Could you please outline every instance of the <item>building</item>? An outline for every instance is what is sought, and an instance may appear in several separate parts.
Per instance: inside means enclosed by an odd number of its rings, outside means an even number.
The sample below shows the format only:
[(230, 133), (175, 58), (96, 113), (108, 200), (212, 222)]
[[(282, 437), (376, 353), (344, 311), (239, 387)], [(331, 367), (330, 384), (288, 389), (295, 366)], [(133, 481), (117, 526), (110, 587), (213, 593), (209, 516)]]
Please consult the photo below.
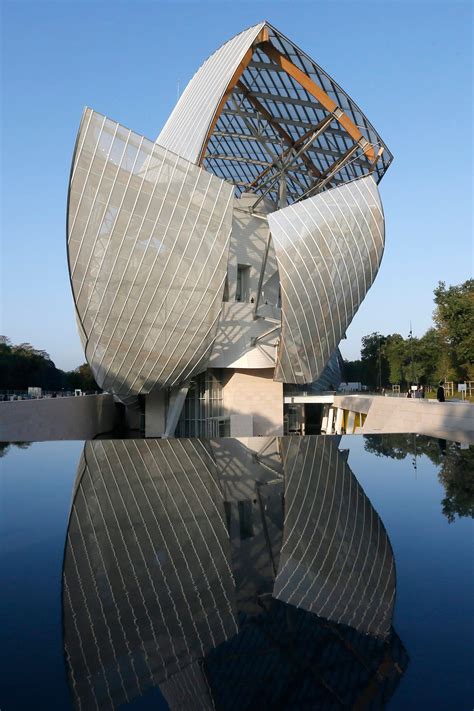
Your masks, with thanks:
[(393, 156), (358, 106), (312, 59), (266, 21), (233, 37), (204, 62), (184, 91), (156, 141), (149, 140), (86, 107), (75, 147), (68, 197), (68, 260), (79, 329), (87, 358), (98, 384), (130, 408), (144, 413), (146, 435), (267, 435), (283, 433), (283, 389), (308, 386), (325, 389), (341, 381), (339, 344), (378, 271), (384, 247), (384, 217), (377, 187)]

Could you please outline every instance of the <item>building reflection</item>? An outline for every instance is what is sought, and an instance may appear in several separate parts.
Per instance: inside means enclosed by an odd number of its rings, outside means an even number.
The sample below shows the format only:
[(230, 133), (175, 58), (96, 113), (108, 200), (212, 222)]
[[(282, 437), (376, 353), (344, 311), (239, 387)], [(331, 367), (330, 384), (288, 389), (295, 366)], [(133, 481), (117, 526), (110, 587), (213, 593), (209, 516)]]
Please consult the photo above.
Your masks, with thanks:
[(235, 440), (107, 440), (86, 442), (78, 470), (68, 529), (63, 578), (63, 617), (65, 652), (71, 689), (78, 708), (117, 708), (158, 685), (171, 709), (331, 708), (340, 706), (382, 708), (392, 695), (409, 659), (392, 625), (396, 582), (393, 553), (384, 526), (350, 469), (336, 437), (256, 438)]

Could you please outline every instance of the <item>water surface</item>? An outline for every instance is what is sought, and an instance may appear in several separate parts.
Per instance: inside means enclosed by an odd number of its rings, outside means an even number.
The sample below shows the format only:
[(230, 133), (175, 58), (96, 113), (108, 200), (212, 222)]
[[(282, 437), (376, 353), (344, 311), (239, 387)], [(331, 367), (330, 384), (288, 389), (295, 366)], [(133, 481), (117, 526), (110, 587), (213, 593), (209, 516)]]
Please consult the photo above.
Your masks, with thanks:
[(130, 440), (38, 443), (4, 448), (1, 466), (2, 648), (2, 709), (45, 708), (216, 708), (229, 709), (274, 708), (467, 708), (472, 705), (473, 479), (474, 450), (441, 440), (411, 435), (257, 438), (237, 440)]

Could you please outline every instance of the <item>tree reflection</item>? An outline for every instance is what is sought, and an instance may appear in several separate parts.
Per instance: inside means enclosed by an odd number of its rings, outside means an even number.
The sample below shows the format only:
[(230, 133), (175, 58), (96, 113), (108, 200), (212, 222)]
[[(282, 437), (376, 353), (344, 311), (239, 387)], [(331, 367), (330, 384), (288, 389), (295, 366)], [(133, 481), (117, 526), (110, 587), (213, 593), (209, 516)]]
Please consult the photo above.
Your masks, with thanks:
[(438, 478), (445, 488), (446, 495), (442, 502), (442, 511), (450, 523), (455, 522), (456, 516), (474, 518), (474, 446), (464, 449), (457, 443), (425, 436), (424, 435), (406, 434), (374, 435), (366, 435), (364, 447), (366, 451), (377, 456), (383, 456), (393, 459), (401, 460), (409, 456), (416, 457), (422, 455), (427, 456), (433, 464), (439, 467)]
[(25, 442), (20, 441), (16, 442), (0, 442), (0, 458), (6, 456), (9, 450), (11, 445), (15, 446), (21, 449), (27, 449), (31, 444), (31, 442)]
[(438, 475), (440, 482), (445, 486), (446, 496), (442, 501), (442, 511), (450, 523), (454, 522), (456, 516), (474, 518), (474, 448), (462, 449), (455, 443), (447, 443), (445, 458), (441, 470)]

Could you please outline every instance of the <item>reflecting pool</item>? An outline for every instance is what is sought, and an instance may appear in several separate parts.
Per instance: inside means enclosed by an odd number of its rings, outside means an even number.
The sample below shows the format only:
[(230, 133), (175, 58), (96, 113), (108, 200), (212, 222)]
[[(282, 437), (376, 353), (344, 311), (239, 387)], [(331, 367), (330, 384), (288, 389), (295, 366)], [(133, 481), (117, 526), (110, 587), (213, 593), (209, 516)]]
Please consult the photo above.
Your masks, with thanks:
[(146, 440), (104, 440), (1, 445), (1, 467), (2, 675), (0, 709), (254, 709), (410, 708), (459, 709), (472, 707), (473, 585), (474, 448), (416, 435)]

